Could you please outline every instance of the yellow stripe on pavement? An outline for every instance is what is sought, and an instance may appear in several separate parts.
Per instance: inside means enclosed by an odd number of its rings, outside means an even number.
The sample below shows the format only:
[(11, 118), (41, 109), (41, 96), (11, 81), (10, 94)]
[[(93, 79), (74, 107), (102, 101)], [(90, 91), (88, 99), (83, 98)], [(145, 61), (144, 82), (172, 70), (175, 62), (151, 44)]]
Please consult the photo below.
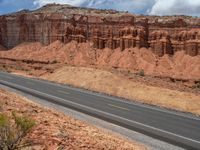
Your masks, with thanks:
[(108, 104), (109, 106), (120, 109), (128, 111), (130, 110), (127, 108), (126, 108), (119, 106), (111, 104)]

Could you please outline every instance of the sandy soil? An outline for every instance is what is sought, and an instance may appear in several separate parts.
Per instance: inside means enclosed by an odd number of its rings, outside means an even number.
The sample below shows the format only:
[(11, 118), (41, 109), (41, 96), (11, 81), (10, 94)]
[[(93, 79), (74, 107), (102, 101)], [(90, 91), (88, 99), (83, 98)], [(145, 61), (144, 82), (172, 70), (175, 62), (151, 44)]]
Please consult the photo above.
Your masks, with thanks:
[(142, 49), (135, 48), (127, 49), (123, 51), (119, 49), (112, 50), (107, 48), (101, 50), (93, 49), (91, 43), (78, 43), (73, 41), (67, 44), (64, 44), (59, 41), (56, 41), (51, 44), (47, 46), (44, 46), (39, 43), (23, 43), (8, 51), (0, 51), (0, 57), (12, 58), (16, 59), (25, 60), (30, 60), (48, 62), (57, 62), (66, 63), (70, 65), (81, 66), (87, 67), (92, 65), (96, 66), (100, 68), (104, 67), (111, 68), (120, 68), (137, 72), (142, 69), (145, 71), (145, 74), (157, 76), (165, 76), (174, 78), (200, 80), (200, 56), (193, 57), (186, 55), (183, 51), (177, 52), (174, 56), (170, 56), (166, 55), (162, 57), (157, 57), (152, 53), (151, 49), (141, 48)]
[(145, 103), (159, 106), (191, 113), (195, 114), (200, 115), (200, 96), (197, 94), (186, 92), (182, 92), (159, 87), (148, 86), (139, 82), (135, 82), (122, 77), (107, 71), (100, 70), (96, 69), (79, 67), (64, 67), (57, 70), (53, 73), (42, 76), (43, 79), (45, 79), (61, 83), (64, 83), (79, 87), (101, 92), (125, 98), (139, 101)]
[(76, 120), (70, 117), (65, 115), (46, 108), (44, 108), (24, 98), (13, 93), (8, 92), (4, 90), (0, 89), (0, 103), (3, 108), (3, 112), (10, 115), (13, 110), (20, 115), (24, 115), (28, 116), (32, 118), (36, 121), (36, 125), (31, 132), (26, 138), (27, 138), (39, 144), (30, 149), (43, 150), (54, 150), (59, 148), (68, 149), (66, 150), (72, 149), (76, 150), (81, 149), (89, 149), (93, 150), (96, 149), (103, 150), (101, 149), (120, 150), (143, 150), (148, 149), (144, 145), (129, 141), (114, 134), (104, 130), (87, 124), (87, 123)]

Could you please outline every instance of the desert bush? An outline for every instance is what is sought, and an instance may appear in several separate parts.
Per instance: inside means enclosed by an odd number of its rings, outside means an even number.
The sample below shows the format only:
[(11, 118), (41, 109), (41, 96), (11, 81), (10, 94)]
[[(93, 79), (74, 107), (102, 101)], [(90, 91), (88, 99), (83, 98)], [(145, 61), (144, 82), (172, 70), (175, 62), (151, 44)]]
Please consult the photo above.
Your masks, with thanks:
[(50, 63), (55, 64), (59, 62), (56, 60), (54, 60)]
[(138, 74), (140, 76), (145, 76), (144, 70), (143, 69), (139, 71)]
[(21, 149), (25, 147), (30, 146), (30, 144), (26, 139), (25, 141), (25, 136), (29, 133), (31, 129), (35, 124), (35, 122), (31, 119), (27, 117), (23, 116), (18, 116), (14, 113), (13, 112), (12, 117), (9, 117), (2, 113), (0, 113), (0, 150), (12, 150)]
[(197, 86), (198, 89), (200, 89), (200, 83), (198, 83)]
[(191, 87), (194, 89), (196, 89), (200, 90), (200, 81), (196, 81), (194, 85)]
[(196, 83), (196, 86), (199, 90), (200, 88), (200, 81), (199, 79)]

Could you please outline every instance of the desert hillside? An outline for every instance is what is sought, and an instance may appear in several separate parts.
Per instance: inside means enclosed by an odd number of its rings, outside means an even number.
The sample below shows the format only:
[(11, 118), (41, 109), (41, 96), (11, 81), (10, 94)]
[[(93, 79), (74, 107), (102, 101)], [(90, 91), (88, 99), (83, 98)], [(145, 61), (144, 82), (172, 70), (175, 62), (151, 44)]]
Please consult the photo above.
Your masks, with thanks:
[[(149, 16), (132, 14), (127, 12), (112, 10), (103, 10), (90, 8), (76, 7), (68, 5), (53, 4), (49, 4), (35, 10), (24, 10), (10, 14), (0, 15), (0, 71), (3, 71), (23, 76), (46, 80), (50, 82), (60, 83), (112, 96), (118, 97), (125, 101), (131, 101), (143, 104), (181, 112), (196, 116), (200, 116), (200, 18), (196, 17), (182, 16)], [(148, 149), (145, 145), (120, 137), (109, 131), (90, 125), (85, 122), (77, 120), (58, 111), (42, 107), (19, 95), (0, 89), (0, 123), (8, 123), (8, 127), (14, 126), (17, 130), (10, 130), (13, 135), (8, 138), (16, 137), (14, 131), (18, 131), (18, 124), (15, 125), (16, 120), (15, 116), (28, 116), (36, 122), (28, 134), (24, 135), (26, 140), (30, 141), (32, 145), (27, 148), (38, 150), (45, 149), (50, 150), (72, 149), (123, 150), (144, 150)], [(3, 118), (10, 118), (10, 122)], [(193, 139), (184, 138), (189, 141)], [(7, 139), (0, 137), (1, 140)]]
[(27, 149), (33, 149), (38, 150), (45, 149), (49, 150), (62, 149), (91, 149), (91, 150), (95, 149), (100, 150), (104, 149), (117, 150), (125, 149), (130, 150), (145, 150), (147, 149), (144, 145), (136, 143), (120, 137), (109, 132), (72, 118), (63, 114), (50, 109), (45, 108), (38, 105), (23, 97), (17, 95), (13, 93), (8, 92), (4, 90), (0, 89), (1, 107), (0, 114), (3, 113), (9, 116), (12, 116), (12, 112), (14, 112), (18, 115), (28, 116), (34, 120), (36, 124), (31, 131), (25, 138), (29, 140), (33, 144)]
[(155, 16), (151, 16), (137, 15), (126, 12), (111, 10), (102, 10), (87, 8), (76, 7), (68, 5), (53, 4), (49, 4), (38, 9), (31, 11), (27, 10), (0, 16), (0, 46), (0, 59), (6, 60), (8, 57), (10, 60), (33, 61), (49, 64), (58, 62), (64, 64), (79, 66), (94, 66), (100, 68), (104, 67), (109, 68), (124, 69), (137, 72), (143, 70), (148, 75), (173, 78), (183, 80), (192, 80), (197, 83), (200, 78), (200, 26), (200, 18), (185, 16), (165, 16), (161, 17)]
[(60, 82), (125, 98), (159, 106), (194, 113), (199, 115), (200, 75), (200, 19), (186, 16), (162, 16), (164, 17), (136, 15), (125, 12), (121, 12), (113, 10), (101, 10), (75, 7), (67, 5), (50, 4), (36, 10), (30, 11), (22, 11), (15, 13), (0, 16), (0, 70), (16, 73), (23, 75), (41, 78), (58, 82)]
[(131, 100), (152, 105), (155, 105), (167, 108), (195, 114), (200, 115), (200, 108), (199, 93), (198, 95), (194, 93), (172, 90), (160, 87), (151, 86), (146, 84), (145, 82), (143, 83), (136, 81), (132, 81), (114, 73), (106, 71), (89, 68), (77, 67), (64, 67), (57, 70), (51, 74), (47, 74), (41, 77), (41, 78), (52, 81), (60, 83), (64, 83), (75, 86), (75, 87), (79, 87), (83, 88), (116, 96), (125, 98)]
[(39, 43), (25, 43), (21, 44), (10, 50), (0, 52), (0, 58), (9, 58), (15, 60), (32, 60), (38, 62), (44, 62), (48, 63), (53, 62), (59, 62), (57, 63), (79, 66), (84, 66), (86, 67), (95, 66), (99, 68), (119, 68), (137, 72), (144, 70), (145, 74), (155, 76), (168, 77), (186, 80), (200, 80), (200, 55), (193, 57), (185, 54), (183, 51), (177, 52), (172, 56), (165, 55), (161, 57), (156, 56), (150, 49), (142, 48), (141, 49), (135, 48), (130, 48), (123, 51), (119, 49), (111, 50), (113, 49), (106, 48), (102, 50), (97, 50), (92, 48), (90, 43), (82, 43), (72, 42), (67, 44), (57, 41), (47, 46), (43, 46)]

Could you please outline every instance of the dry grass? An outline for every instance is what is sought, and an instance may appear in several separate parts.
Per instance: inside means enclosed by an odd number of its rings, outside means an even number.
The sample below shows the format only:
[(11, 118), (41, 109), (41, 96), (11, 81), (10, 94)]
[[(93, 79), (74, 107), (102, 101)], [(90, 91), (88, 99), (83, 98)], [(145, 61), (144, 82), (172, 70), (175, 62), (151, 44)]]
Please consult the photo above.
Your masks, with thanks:
[(200, 115), (200, 97), (192, 93), (182, 92), (167, 89), (158, 87), (148, 86), (144, 84), (139, 83), (128, 80), (116, 75), (109, 72), (90, 68), (76, 67), (63, 67), (63, 68), (56, 70), (55, 73), (46, 75), (42, 77), (42, 78), (57, 82), (69, 84), (75, 86), (84, 88), (109, 94), (130, 99), (149, 104), (157, 105), (159, 106), (173, 109), (192, 113)]

